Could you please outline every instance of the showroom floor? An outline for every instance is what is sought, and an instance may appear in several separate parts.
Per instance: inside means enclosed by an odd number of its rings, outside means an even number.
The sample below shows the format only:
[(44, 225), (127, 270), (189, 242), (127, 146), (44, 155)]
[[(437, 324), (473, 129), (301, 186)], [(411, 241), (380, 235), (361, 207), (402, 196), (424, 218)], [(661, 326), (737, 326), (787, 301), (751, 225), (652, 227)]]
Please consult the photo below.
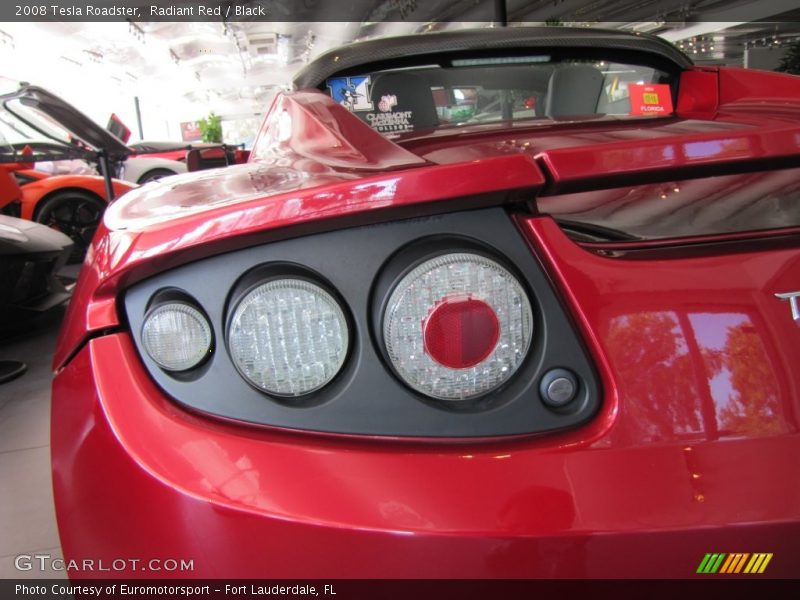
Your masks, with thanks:
[(26, 578), (59, 577), (60, 573), (49, 570), (43, 572), (36, 567), (26, 571), (20, 571), (15, 568), (15, 557), (21, 554), (49, 555), (53, 558), (61, 558), (61, 552), (54, 511), (50, 472), (50, 449), (49, 445), (51, 361), (58, 330), (64, 311), (61, 307), (27, 325), (24, 331), (0, 335), (0, 360), (20, 360), (28, 364), (28, 371), (17, 379), (0, 385), (0, 578)]

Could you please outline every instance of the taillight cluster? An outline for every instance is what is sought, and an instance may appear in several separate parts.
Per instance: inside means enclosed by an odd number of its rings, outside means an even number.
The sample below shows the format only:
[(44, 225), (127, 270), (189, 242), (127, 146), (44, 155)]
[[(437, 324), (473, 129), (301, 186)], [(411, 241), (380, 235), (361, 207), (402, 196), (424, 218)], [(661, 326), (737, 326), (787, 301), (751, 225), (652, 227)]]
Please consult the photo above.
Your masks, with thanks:
[(400, 438), (487, 438), (554, 431), (586, 422), (600, 406), (601, 392), (590, 356), (535, 253), (504, 208), (497, 207), (348, 227), (279, 239), (215, 254), (158, 273), (128, 286), (123, 298), (125, 316), (146, 370), (163, 393), (187, 409), (230, 420), (295, 430)]
[[(396, 375), (408, 386), (431, 399), (451, 402), (476, 398), (495, 390), (513, 376), (528, 353), (533, 333), (533, 311), (527, 293), (517, 278), (497, 261), (471, 251), (439, 254), (416, 265), (396, 283), (382, 312), (382, 344)], [(309, 278), (272, 276), (251, 285), (233, 301), (226, 331), (228, 353), (238, 372), (251, 386), (277, 397), (301, 397), (319, 390), (333, 380), (346, 362), (351, 334), (344, 307), (324, 285)], [(188, 371), (200, 365), (212, 350), (212, 329), (202, 309), (185, 300), (156, 303), (145, 318), (141, 335), (145, 351), (161, 368), (171, 372)]]

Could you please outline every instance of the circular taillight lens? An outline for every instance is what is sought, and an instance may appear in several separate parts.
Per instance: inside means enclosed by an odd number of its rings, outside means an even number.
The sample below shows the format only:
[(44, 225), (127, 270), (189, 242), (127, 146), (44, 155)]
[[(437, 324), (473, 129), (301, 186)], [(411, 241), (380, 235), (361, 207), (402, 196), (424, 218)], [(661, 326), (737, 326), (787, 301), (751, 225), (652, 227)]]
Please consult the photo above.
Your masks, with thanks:
[(348, 329), (344, 313), (336, 300), (319, 286), (302, 279), (278, 279), (261, 284), (247, 293), (236, 306), (231, 319), (228, 335), (228, 343), (231, 356), (238, 370), (250, 383), (271, 394), (290, 397), (300, 396), (319, 389), (332, 380), (343, 366), (348, 348)]
[(500, 386), (514, 374), (526, 357), (532, 339), (533, 319), (531, 304), (520, 282), (506, 269), (496, 262), (481, 255), (469, 253), (452, 253), (425, 261), (400, 280), (389, 298), (384, 316), (383, 333), (387, 354), (396, 372), (412, 388), (435, 399), (453, 401), (470, 399), (483, 395)]
[(210, 353), (212, 341), (212, 331), (207, 319), (199, 310), (185, 302), (169, 302), (157, 306), (146, 316), (142, 331), (142, 343), (148, 355), (162, 368), (169, 371), (184, 371), (199, 365)]

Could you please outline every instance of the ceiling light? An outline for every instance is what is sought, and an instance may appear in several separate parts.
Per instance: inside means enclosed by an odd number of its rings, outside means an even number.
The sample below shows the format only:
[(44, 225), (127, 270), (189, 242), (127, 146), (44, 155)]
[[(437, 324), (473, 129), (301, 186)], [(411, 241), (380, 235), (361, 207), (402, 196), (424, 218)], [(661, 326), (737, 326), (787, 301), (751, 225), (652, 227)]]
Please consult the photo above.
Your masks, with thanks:
[(103, 59), (103, 54), (90, 50), (83, 50), (83, 52), (86, 56), (90, 62), (97, 64), (102, 63)]
[(633, 24), (630, 28), (634, 32), (640, 33), (644, 32), (645, 33), (654, 31), (662, 28), (666, 23), (662, 20), (657, 21), (645, 22), (637, 23)]

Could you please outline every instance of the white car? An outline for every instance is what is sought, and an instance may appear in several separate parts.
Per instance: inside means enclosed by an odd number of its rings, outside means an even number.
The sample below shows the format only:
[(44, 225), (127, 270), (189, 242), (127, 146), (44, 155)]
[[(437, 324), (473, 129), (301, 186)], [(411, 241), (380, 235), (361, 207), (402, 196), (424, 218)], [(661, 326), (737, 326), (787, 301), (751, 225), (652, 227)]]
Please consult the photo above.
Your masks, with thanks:
[(126, 159), (123, 164), (120, 174), (120, 178), (133, 183), (142, 184), (168, 176), (187, 172), (187, 167), (185, 162), (167, 159), (159, 157), (134, 156)]

